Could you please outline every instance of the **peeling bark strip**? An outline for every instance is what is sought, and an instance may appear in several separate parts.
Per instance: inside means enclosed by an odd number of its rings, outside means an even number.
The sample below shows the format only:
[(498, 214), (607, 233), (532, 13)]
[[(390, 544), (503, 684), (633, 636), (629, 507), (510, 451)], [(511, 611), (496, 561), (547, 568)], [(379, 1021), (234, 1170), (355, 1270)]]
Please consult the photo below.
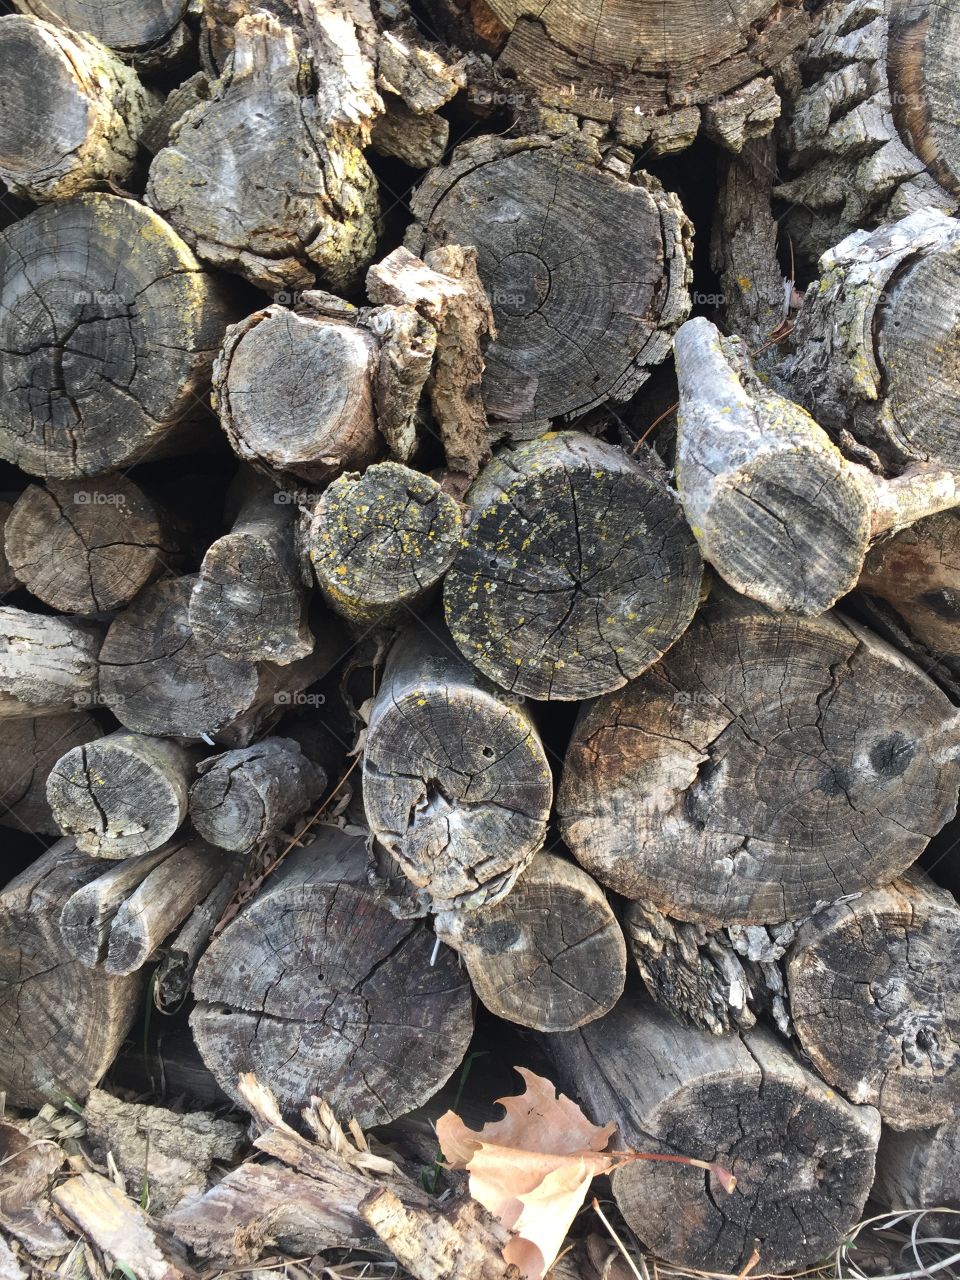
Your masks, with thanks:
[(876, 1105), (886, 1124), (898, 1130), (924, 1128), (944, 1122), (956, 1114), (960, 1103), (960, 974), (956, 965), (960, 947), (960, 912), (952, 896), (921, 877), (910, 877), (814, 916), (804, 924), (790, 952), (786, 967), (793, 1024), (803, 1050), (821, 1076), (855, 1102)]
[(553, 792), (552, 779), (540, 737), (522, 699), (501, 694), (460, 658), (438, 624), (410, 627), (392, 647), (370, 719), (363, 762), (363, 803), (373, 836), (387, 849), (426, 904), (437, 910), (479, 907), (506, 894), (544, 840)]
[[(877, 1176), (872, 1195), (882, 1204), (895, 1210), (909, 1205), (924, 1208), (940, 1207), (960, 1210), (960, 1115), (934, 1128), (910, 1132), (884, 1131), (877, 1153)], [(957, 1221), (956, 1214), (930, 1214), (922, 1221), (922, 1234), (949, 1236)]]
[(449, 164), (429, 173), (410, 203), (417, 220), (407, 231), (406, 245), (421, 257), (443, 245), (476, 245), (479, 275), (492, 304), (497, 337), (486, 350), (482, 392), (487, 412), (504, 431), (528, 430), (555, 418), (578, 415), (608, 400), (627, 401), (647, 379), (651, 367), (667, 356), (673, 331), (689, 314), (691, 229), (677, 198), (640, 170), (629, 177), (600, 167), (598, 151), (551, 142), (546, 136), (509, 140), (482, 138), (457, 148)]
[(98, 654), (103, 636), (103, 627), (93, 622), (76, 622), (6, 606), (0, 608), (0, 719), (11, 717), (55, 715), (96, 705), (98, 698)]
[(215, 941), (198, 966), (193, 988), (197, 1004), (190, 1021), (202, 1056), (224, 1090), (242, 1106), (238, 1085), (240, 1072), (249, 1071), (274, 1092), (284, 1112), (297, 1112), (314, 1094), (325, 1097), (338, 1115), (355, 1116), (362, 1126), (384, 1123), (424, 1103), (447, 1079), (463, 1058), (472, 1030), (470, 991), (453, 951), (442, 951), (432, 967), (433, 936), (420, 922), (397, 921), (367, 883), (364, 840), (324, 826), (310, 844), (291, 853), (259, 894)]
[(57, 835), (60, 829), (46, 797), (47, 776), (63, 753), (90, 743), (101, 736), (102, 731), (91, 715), (81, 712), (74, 714), (52, 715), (4, 720), (0, 750), (0, 826), (50, 835)]
[(189, 600), (189, 623), (196, 638), (229, 657), (273, 661), (284, 665), (310, 655), (315, 642), (307, 621), (307, 594), (301, 581), (294, 541), (295, 505), (278, 501), (278, 491), (265, 481), (251, 482), (231, 531), (218, 539), (207, 549)]
[(111, 195), (89, 194), (40, 208), (0, 233), (0, 288), (6, 302), (0, 316), (0, 455), (34, 475), (73, 477), (121, 469), (148, 456), (153, 458), (189, 448), (208, 383), (211, 361), (230, 315), (217, 285), (204, 275), (190, 249), (158, 216), (140, 204)]
[(198, 778), (190, 789), (190, 817), (199, 834), (213, 845), (236, 852), (244, 851), (282, 830), (290, 821), (302, 814), (321, 796), (327, 784), (326, 773), (307, 759), (293, 740), (286, 738), (266, 738), (251, 746), (209, 757), (198, 766)]
[(193, 774), (194, 753), (176, 743), (120, 730), (93, 743), (65, 749), (51, 771), (47, 783), (47, 797), (60, 831), (73, 837), (81, 851), (100, 858), (123, 859), (140, 856), (161, 847), (174, 835), (187, 815), (189, 785)]
[(57, 26), (90, 35), (131, 61), (149, 67), (179, 53), (188, 37), (182, 20), (187, 10), (187, 0), (135, 0), (131, 3), (105, 4), (100, 0), (15, 0), (16, 8), (21, 12), (33, 15)]
[(614, 1196), (629, 1225), (655, 1254), (679, 1266), (737, 1273), (749, 1263), (755, 1245), (765, 1274), (815, 1264), (832, 1252), (859, 1217), (872, 1182), (881, 1119), (873, 1108), (851, 1106), (804, 1068), (772, 1034), (764, 1029), (722, 1039), (682, 1026), (644, 1000), (629, 996), (604, 1018), (576, 1032), (550, 1037), (545, 1047), (559, 1070), (564, 1089), (579, 1096), (594, 1121), (616, 1119), (615, 1147), (687, 1155), (719, 1163), (739, 1180), (730, 1196), (700, 1170), (677, 1164), (641, 1160), (625, 1165), (610, 1175)]
[(889, 482), (862, 466), (849, 461), (804, 409), (773, 391), (756, 373), (741, 339), (723, 339), (710, 321), (697, 317), (682, 326), (674, 342), (680, 390), (677, 453), (677, 483), (684, 509), (705, 558), (736, 590), (773, 608), (809, 615), (821, 614), (856, 585), (872, 538), (936, 511), (960, 505), (960, 479), (952, 470), (916, 467)]
[(371, 66), (360, 49), (351, 16), (324, 0), (314, 6), (318, 26), (311, 34), (313, 61), (299, 49), (296, 32), (262, 11), (241, 18), (233, 30), (234, 49), (219, 81), (211, 86), (209, 100), (198, 103), (173, 126), (168, 145), (152, 160), (147, 191), (147, 202), (163, 213), (207, 262), (237, 272), (265, 290), (310, 287), (317, 271), (330, 288), (349, 289), (358, 281), (374, 253), (379, 205), (377, 182), (360, 149), (369, 141), (369, 126), (382, 109)]
[(467, 494), (474, 512), (461, 549), (445, 581), (446, 620), (460, 650), (483, 672), (505, 688), (535, 698), (566, 700), (585, 698), (619, 687), (658, 660), (688, 626), (697, 605), (702, 567), (698, 548), (660, 467), (648, 457), (631, 458), (622, 450), (575, 431), (545, 436), (499, 452)]
[(34, 596), (58, 610), (71, 613), (107, 613), (128, 604), (141, 589), (179, 560), (179, 545), (166, 515), (134, 482), (120, 475), (96, 480), (50, 480), (45, 487), (31, 484), (19, 496), (4, 527), (6, 556), (20, 581)]
[(0, 19), (0, 70), (4, 85), (4, 113), (0, 125), (0, 177), (14, 194), (39, 201), (72, 196), (100, 182), (125, 183), (135, 168), (139, 138), (160, 100), (143, 88), (136, 75), (99, 42), (74, 32), (66, 32), (36, 18), (8, 15)]
[(317, 581), (328, 604), (354, 625), (366, 627), (401, 620), (411, 612), (421, 611), (433, 598), (460, 545), (462, 522), (458, 504), (431, 478), (392, 461), (370, 466), (362, 476), (352, 472), (339, 478), (323, 493), (315, 508), (304, 540)]
[(546, 1032), (569, 1031), (606, 1014), (622, 994), (626, 973), (626, 949), (621, 928), (602, 891), (584, 871), (561, 858), (541, 850), (521, 874), (511, 892), (501, 901), (473, 912), (441, 913), (436, 920), (437, 935), (460, 952), (478, 997), (492, 1013), (520, 1025)]
[(774, 192), (789, 204), (785, 220), (792, 241), (803, 256), (813, 260), (853, 231), (892, 222), (920, 208), (955, 211), (960, 193), (960, 118), (956, 102), (955, 69), (960, 36), (960, 15), (953, 4), (929, 0), (834, 0), (820, 9), (813, 32), (799, 55), (799, 70), (785, 104), (785, 144), (792, 176)]
[(63, 839), (0, 892), (0, 1090), (6, 1090), (8, 1104), (33, 1108), (49, 1101), (59, 1106), (67, 1099), (81, 1102), (110, 1066), (140, 1006), (142, 983), (138, 974), (120, 978), (95, 970), (90, 970), (74, 961), (64, 944), (59, 929), (59, 918), (66, 899), (98, 874), (103, 866), (79, 853), (71, 841)]
[(915, 461), (960, 468), (960, 435), (955, 426), (960, 398), (954, 353), (960, 332), (960, 222), (933, 211), (922, 211), (872, 233), (858, 232), (825, 254), (820, 263), (821, 278), (808, 288), (792, 337), (794, 353), (783, 370), (799, 398), (828, 428), (847, 430), (894, 465)]
[(802, 918), (824, 901), (892, 881), (918, 857), (929, 840), (955, 812), (960, 774), (960, 720), (948, 699), (918, 667), (860, 626), (834, 613), (813, 620), (779, 616), (720, 590), (658, 668), (582, 710), (567, 753), (557, 805), (561, 829), (572, 854), (602, 883), (630, 898), (650, 901), (668, 915), (717, 927), (728, 924), (775, 923)]

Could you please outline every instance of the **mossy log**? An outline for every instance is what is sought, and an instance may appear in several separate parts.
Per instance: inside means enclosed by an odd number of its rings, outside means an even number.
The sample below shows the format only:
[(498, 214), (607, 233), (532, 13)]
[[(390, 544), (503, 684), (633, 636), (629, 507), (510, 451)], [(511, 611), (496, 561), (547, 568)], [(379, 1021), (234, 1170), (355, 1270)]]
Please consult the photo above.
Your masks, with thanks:
[(58, 715), (79, 709), (89, 709), (98, 704), (98, 657), (103, 637), (103, 625), (87, 621), (79, 622), (31, 612), (10, 606), (1, 606), (0, 611), (0, 718)]
[(63, 754), (74, 749), (81, 749), (101, 736), (102, 731), (94, 718), (86, 712), (28, 718), (4, 719), (0, 752), (0, 826), (47, 835), (59, 835), (60, 827), (48, 801), (46, 791), (48, 776)]

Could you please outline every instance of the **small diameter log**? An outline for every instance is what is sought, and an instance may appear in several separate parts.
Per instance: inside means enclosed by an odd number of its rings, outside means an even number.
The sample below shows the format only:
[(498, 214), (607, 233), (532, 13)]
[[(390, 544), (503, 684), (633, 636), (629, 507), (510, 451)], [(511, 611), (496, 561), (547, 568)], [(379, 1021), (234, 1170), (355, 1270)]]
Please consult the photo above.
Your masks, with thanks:
[(94, 718), (86, 712), (4, 720), (0, 750), (0, 825), (47, 835), (59, 834), (60, 826), (46, 798), (47, 777), (63, 753), (75, 749), (79, 750), (101, 736), (102, 731)]
[(94, 38), (61, 29), (37, 18), (8, 14), (0, 19), (0, 70), (4, 86), (3, 114), (0, 118), (0, 178), (14, 194), (37, 201), (68, 198), (101, 182), (126, 185), (136, 167), (139, 138), (160, 100), (143, 88), (136, 74)]
[(454, 952), (442, 948), (431, 966), (434, 938), (421, 922), (397, 921), (368, 884), (364, 840), (324, 825), (309, 844), (290, 853), (259, 894), (218, 937), (199, 963), (194, 982), (195, 1008), (190, 1020), (200, 1052), (225, 1091), (243, 1106), (237, 1083), (241, 1072), (250, 1071), (273, 1092), (285, 1113), (297, 1112), (315, 1094), (327, 1100), (338, 1116), (355, 1116), (362, 1126), (384, 1123), (419, 1106), (443, 1084), (460, 1063), (472, 1033), (471, 991)]
[(348, 290), (358, 281), (374, 253), (379, 206), (377, 182), (363, 155), (371, 123), (382, 110), (372, 68), (361, 49), (351, 15), (322, 4), (315, 9), (319, 39), (313, 43), (313, 65), (301, 55), (295, 31), (264, 11), (243, 16), (233, 29), (234, 53), (206, 100), (191, 108), (171, 129), (169, 142), (152, 161), (146, 196), (208, 263), (239, 273), (264, 290), (310, 287), (318, 270), (329, 287)]
[[(154, 995), (155, 1004), (164, 1013), (173, 1014), (183, 1005), (189, 994), (194, 971), (201, 956), (205, 952), (216, 929), (235, 895), (246, 869), (246, 859), (235, 859), (228, 865), (221, 878), (208, 893), (193, 909), (176, 933), (164, 946), (162, 958), (157, 968)], [(197, 1051), (188, 1035), (188, 1040), (195, 1056)]]
[[(877, 1175), (872, 1194), (880, 1203), (893, 1210), (908, 1208), (942, 1208), (960, 1210), (960, 1116), (956, 1116), (935, 1128), (908, 1132), (884, 1129), (877, 1153)], [(919, 1235), (954, 1236), (958, 1218), (956, 1213), (924, 1216), (919, 1228)]]
[(462, 659), (438, 625), (410, 627), (392, 647), (369, 721), (363, 759), (363, 800), (372, 835), (388, 850), (421, 898), (435, 910), (477, 907), (504, 896), (544, 841), (553, 793), (552, 777), (538, 732), (522, 699), (500, 693)]
[(677, 452), (677, 484), (685, 512), (705, 559), (738, 591), (776, 609), (812, 615), (824, 612), (856, 585), (872, 538), (960, 502), (960, 477), (948, 470), (918, 467), (889, 482), (845, 457), (805, 409), (771, 390), (756, 373), (741, 338), (723, 339), (708, 319), (695, 318), (680, 328), (675, 343), (680, 392)]
[(0, 609), (0, 718), (48, 715), (57, 715), (80, 708), (92, 707), (98, 703), (98, 656), (103, 635), (103, 628), (91, 622), (79, 623), (3, 605)]
[(300, 577), (294, 540), (295, 506), (277, 500), (281, 495), (265, 481), (252, 485), (242, 504), (231, 531), (218, 539), (206, 550), (189, 603), (189, 622), (194, 635), (212, 649), (229, 657), (272, 661), (284, 665), (310, 655), (315, 642), (307, 620), (307, 594)]
[(956, 810), (960, 719), (944, 693), (915, 665), (856, 623), (833, 613), (813, 619), (780, 616), (718, 589), (695, 623), (659, 666), (624, 688), (582, 709), (568, 749), (557, 805), (561, 830), (572, 853), (601, 883), (632, 899), (646, 900), (668, 915), (710, 926), (794, 921), (838, 897), (888, 883), (908, 867)]
[(7, 521), (4, 534), (7, 559), (20, 581), (35, 597), (64, 613), (107, 613), (127, 605), (146, 584), (162, 574), (178, 556), (180, 550), (166, 515), (135, 483), (122, 475), (95, 480), (50, 480), (45, 487), (31, 484), (18, 498)]
[(251, 746), (209, 757), (198, 766), (198, 777), (190, 790), (190, 817), (198, 833), (212, 845), (236, 852), (243, 851), (279, 832), (295, 818), (302, 814), (321, 796), (327, 785), (326, 774), (304, 756), (297, 743), (287, 738), (266, 738)]
[(33, 1108), (49, 1101), (59, 1106), (67, 1100), (81, 1102), (109, 1068), (139, 1009), (142, 983), (139, 975), (115, 976), (98, 969), (92, 971), (74, 960), (64, 943), (58, 924), (66, 899), (98, 875), (103, 866), (77, 851), (71, 840), (59, 842), (0, 892), (0, 1090), (6, 1090), (8, 1104)]
[(793, 1026), (804, 1052), (821, 1076), (855, 1102), (876, 1105), (887, 1125), (898, 1130), (925, 1128), (951, 1119), (960, 1107), (960, 977), (956, 968), (960, 946), (960, 909), (951, 895), (920, 876), (911, 876), (815, 915), (803, 925), (787, 959), (786, 969)]
[(90, 35), (123, 57), (148, 69), (178, 55), (183, 49), (188, 37), (183, 19), (187, 8), (186, 0), (138, 0), (120, 5), (105, 5), (99, 0), (15, 0), (16, 8), (23, 13), (31, 14), (59, 27)]
[(376, 425), (372, 380), (378, 357), (378, 344), (373, 335), (347, 318), (296, 312), (275, 304), (253, 314), (230, 328), (214, 369), (214, 403), (231, 446), (240, 458), (314, 482), (326, 482), (342, 469), (363, 469), (381, 454), (384, 446)]
[(188, 790), (193, 774), (194, 754), (176, 742), (120, 730), (91, 743), (66, 750), (53, 767), (47, 781), (47, 799), (62, 833), (73, 836), (81, 851), (100, 858), (124, 859), (149, 853), (167, 843), (185, 820), (188, 807)]
[(821, 257), (820, 278), (808, 287), (791, 339), (794, 350), (783, 371), (797, 397), (832, 431), (846, 430), (893, 466), (914, 462), (960, 468), (960, 440), (952, 426), (960, 385), (952, 356), (960, 331), (960, 299), (955, 283), (960, 269), (960, 222), (941, 213), (924, 209), (876, 232), (856, 232)]
[(466, 497), (474, 512), (461, 549), (446, 579), (444, 593), (447, 623), (459, 648), (480, 670), (508, 690), (540, 699), (572, 700), (590, 697), (621, 686), (656, 662), (689, 625), (698, 601), (702, 566), (695, 540), (661, 468), (651, 456), (633, 458), (620, 449), (575, 431), (550, 435), (504, 450), (487, 466)]
[(626, 949), (621, 928), (601, 889), (584, 871), (561, 858), (541, 850), (503, 900), (473, 912), (440, 913), (436, 920), (437, 935), (460, 953), (478, 997), (491, 1012), (514, 1023), (545, 1032), (570, 1031), (607, 1013), (621, 996), (626, 976)]
[(859, 1216), (871, 1186), (881, 1119), (873, 1108), (852, 1106), (814, 1076), (766, 1028), (721, 1039), (681, 1025), (643, 999), (631, 995), (604, 1018), (574, 1032), (550, 1037), (546, 1049), (559, 1071), (561, 1084), (579, 1097), (594, 1122), (617, 1121), (613, 1148), (689, 1156), (716, 1162), (739, 1180), (732, 1195), (722, 1190), (714, 1174), (679, 1164), (641, 1160), (622, 1166), (610, 1175), (614, 1196), (628, 1223), (654, 1254), (684, 1268), (736, 1273), (749, 1264), (755, 1247), (764, 1274), (815, 1264), (833, 1251)]
[(5, 352), (0, 379), (0, 455), (32, 474), (64, 478), (97, 474), (195, 446), (198, 416), (209, 380), (212, 357), (231, 315), (218, 286), (205, 276), (191, 250), (161, 218), (138, 202), (92, 192), (67, 202), (46, 205), (0, 233), (0, 286), (6, 303), (0, 317), (0, 348)]
[(553, 144), (545, 136), (511, 140), (484, 138), (458, 147), (450, 164), (431, 171), (410, 202), (417, 221), (408, 231), (406, 245), (421, 258), (441, 245), (476, 245), (479, 276), (491, 301), (497, 337), (484, 352), (483, 403), (500, 432), (542, 430), (549, 419), (579, 415), (604, 401), (627, 401), (648, 378), (650, 368), (668, 355), (672, 333), (689, 313), (690, 227), (677, 199), (646, 174), (614, 172), (599, 165), (599, 153)]
[(312, 567), (327, 603), (355, 626), (385, 625), (421, 611), (429, 604), (459, 548), (462, 526), (459, 506), (433, 479), (393, 461), (370, 466), (361, 476), (353, 472), (338, 478), (323, 494), (315, 507), (305, 541)]

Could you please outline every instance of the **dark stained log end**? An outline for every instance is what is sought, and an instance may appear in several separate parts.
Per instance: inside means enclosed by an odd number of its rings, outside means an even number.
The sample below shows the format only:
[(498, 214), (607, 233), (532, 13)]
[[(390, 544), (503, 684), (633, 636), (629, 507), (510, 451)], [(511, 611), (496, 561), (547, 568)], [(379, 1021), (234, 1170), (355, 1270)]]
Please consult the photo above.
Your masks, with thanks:
[(102, 731), (94, 718), (85, 712), (10, 719), (3, 721), (0, 751), (0, 825), (19, 831), (27, 830), (46, 835), (58, 835), (60, 827), (48, 801), (46, 791), (48, 776), (64, 753), (91, 743), (101, 736)]

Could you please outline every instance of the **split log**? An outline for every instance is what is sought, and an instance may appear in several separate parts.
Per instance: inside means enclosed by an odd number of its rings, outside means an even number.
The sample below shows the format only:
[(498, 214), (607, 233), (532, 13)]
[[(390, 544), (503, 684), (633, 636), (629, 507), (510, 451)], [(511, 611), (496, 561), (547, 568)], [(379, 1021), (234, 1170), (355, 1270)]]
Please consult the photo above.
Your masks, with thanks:
[(227, 1093), (244, 1106), (238, 1086), (240, 1072), (249, 1071), (274, 1092), (284, 1112), (295, 1112), (315, 1094), (324, 1096), (339, 1115), (355, 1116), (362, 1125), (383, 1123), (418, 1106), (440, 1087), (462, 1061), (472, 1030), (470, 991), (452, 950), (442, 950), (431, 967), (434, 938), (421, 922), (397, 921), (367, 883), (364, 839), (324, 826), (309, 844), (289, 854), (255, 899), (219, 935), (198, 966), (194, 982), (195, 1008), (190, 1021), (203, 1058)]
[(562, 833), (572, 853), (600, 882), (629, 898), (650, 901), (665, 914), (711, 926), (797, 921), (825, 902), (891, 881), (915, 861), (929, 840), (955, 812), (960, 771), (960, 718), (946, 696), (919, 668), (861, 626), (835, 613), (811, 619), (778, 615), (719, 589), (685, 635), (654, 670), (582, 710), (569, 745), (557, 806)]
[(8, 1104), (33, 1108), (49, 1101), (59, 1106), (69, 1099), (80, 1103), (108, 1070), (138, 1011), (143, 984), (139, 974), (118, 977), (99, 969), (89, 969), (75, 961), (65, 946), (58, 923), (66, 900), (101, 872), (102, 865), (78, 852), (72, 841), (64, 840), (54, 846), (0, 892), (0, 1089), (6, 1090)]
[(311, 23), (312, 67), (302, 59), (295, 32), (264, 11), (243, 16), (233, 29), (233, 54), (220, 79), (210, 87), (209, 100), (198, 103), (173, 126), (168, 145), (155, 156), (149, 173), (146, 200), (169, 220), (207, 263), (237, 272), (265, 290), (310, 287), (318, 270), (328, 287), (347, 290), (358, 281), (374, 253), (379, 205), (377, 183), (362, 153), (372, 121), (382, 110), (371, 64), (361, 48), (351, 13), (318, 3)]
[(958, 395), (957, 374), (950, 355), (960, 327), (960, 307), (954, 283), (960, 260), (960, 221), (927, 209), (871, 233), (857, 232), (822, 256), (819, 279), (808, 288), (792, 336), (794, 353), (783, 369), (795, 394), (829, 430), (848, 431), (862, 444), (876, 451), (885, 463), (895, 466), (916, 462), (960, 468), (960, 443), (951, 425)]
[(622, 994), (626, 973), (626, 950), (622, 930), (602, 891), (584, 871), (555, 855), (541, 850), (519, 877), (512, 891), (501, 901), (473, 912), (442, 912), (436, 919), (437, 936), (460, 953), (478, 997), (491, 1012), (514, 1023), (545, 1032), (569, 1031), (608, 1013)]
[(88, 744), (65, 750), (53, 767), (47, 781), (47, 800), (61, 832), (74, 838), (81, 851), (100, 858), (124, 859), (150, 853), (170, 841), (188, 814), (188, 788), (193, 776), (194, 753), (173, 741), (131, 733), (121, 730)]
[(432, 479), (393, 461), (370, 466), (362, 476), (352, 472), (340, 477), (320, 496), (304, 539), (312, 567), (327, 604), (356, 626), (386, 625), (423, 610), (431, 602), (460, 545), (462, 523), (459, 505)]
[(911, 876), (815, 915), (802, 925), (786, 964), (792, 1022), (803, 1050), (821, 1076), (855, 1102), (876, 1105), (886, 1125), (898, 1130), (927, 1128), (952, 1118), (960, 1105), (960, 982), (955, 961), (960, 948), (960, 909), (951, 895), (922, 877)]
[(896, 0), (833, 0), (821, 9), (813, 32), (798, 56), (798, 71), (784, 107), (784, 140), (791, 176), (775, 190), (788, 205), (785, 221), (792, 242), (803, 257), (812, 260), (855, 230), (892, 222), (921, 207), (955, 211), (960, 190), (960, 135), (954, 103), (954, 66), (960, 27), (954, 5), (921, 0), (908, 5)]
[(564, 432), (503, 450), (484, 471), (466, 496), (474, 512), (461, 550), (447, 576), (444, 591), (447, 623), (459, 648), (480, 670), (508, 690), (536, 698), (564, 700), (587, 698), (621, 686), (656, 662), (689, 625), (698, 601), (702, 567), (696, 543), (662, 469), (651, 454), (633, 458), (620, 449), (580, 433)]
[(641, 1160), (621, 1166), (610, 1176), (614, 1195), (626, 1221), (653, 1253), (681, 1267), (738, 1273), (758, 1250), (760, 1267), (767, 1274), (813, 1265), (832, 1252), (859, 1217), (873, 1179), (881, 1119), (872, 1107), (852, 1107), (802, 1066), (769, 1030), (761, 1029), (721, 1039), (681, 1025), (643, 999), (629, 996), (604, 1018), (577, 1031), (550, 1037), (547, 1047), (567, 1091), (578, 1095), (594, 1122), (617, 1121), (614, 1148), (690, 1156), (716, 1162), (737, 1178), (736, 1191), (726, 1195), (712, 1174), (685, 1165)]
[(510, 140), (482, 138), (457, 148), (449, 164), (429, 173), (411, 200), (416, 221), (407, 231), (406, 246), (421, 257), (443, 245), (475, 245), (480, 278), (491, 301), (497, 337), (486, 349), (482, 391), (486, 410), (502, 434), (543, 430), (549, 419), (578, 416), (603, 402), (629, 400), (668, 353), (673, 332), (689, 313), (690, 227), (677, 199), (644, 172), (600, 165), (598, 152), (553, 142), (546, 136)]
[(273, 486), (265, 482), (250, 485), (230, 532), (217, 540), (207, 549), (189, 600), (189, 622), (196, 639), (228, 657), (272, 661), (283, 665), (308, 656), (316, 644), (307, 620), (307, 593), (301, 581), (294, 542), (294, 506), (277, 500), (280, 496)]
[(47, 835), (59, 834), (60, 828), (46, 796), (47, 778), (64, 752), (80, 750), (101, 736), (102, 731), (94, 718), (84, 711), (73, 714), (8, 719), (3, 722), (3, 741), (0, 750), (0, 825)]
[(138, 0), (120, 5), (105, 5), (98, 0), (15, 0), (16, 8), (61, 28), (90, 35), (118, 53), (124, 59), (150, 70), (180, 56), (189, 41), (189, 34), (183, 21), (187, 6), (186, 0)]
[(31, 484), (18, 498), (4, 527), (6, 557), (20, 581), (35, 597), (64, 613), (107, 613), (127, 605), (142, 588), (178, 561), (179, 550), (172, 526), (160, 508), (134, 482), (122, 475), (95, 480), (50, 480), (45, 487)]
[(98, 703), (98, 656), (103, 635), (103, 628), (92, 622), (76, 622), (2, 605), (0, 609), (0, 718), (11, 717), (58, 715), (81, 708), (91, 708)]
[(198, 766), (198, 777), (190, 790), (190, 817), (198, 833), (212, 845), (240, 853), (283, 830), (293, 819), (302, 814), (321, 796), (327, 785), (326, 774), (303, 755), (297, 743), (288, 738), (267, 738), (247, 747), (209, 757)]
[(45, 205), (0, 233), (0, 288), (6, 301), (0, 317), (0, 346), (5, 353), (0, 381), (0, 455), (32, 474), (65, 478), (102, 473), (195, 446), (198, 419), (213, 357), (230, 315), (224, 294), (201, 270), (191, 250), (160, 217), (141, 204), (112, 195), (89, 193), (67, 202)]
[[(216, 929), (229, 907), (247, 869), (247, 859), (233, 859), (218, 882), (194, 908), (175, 934), (164, 945), (162, 958), (157, 968), (154, 989), (154, 1001), (162, 1013), (172, 1014), (182, 1007), (189, 994), (194, 972), (201, 956), (206, 950)], [(192, 1041), (187, 1038), (195, 1057), (196, 1051)], [(216, 1090), (213, 1080), (211, 1075), (210, 1083)]]
[(811, 615), (821, 614), (857, 584), (871, 540), (935, 512), (960, 505), (960, 475), (942, 468), (916, 466), (890, 481), (848, 460), (806, 410), (775, 392), (756, 373), (741, 339), (723, 339), (710, 321), (697, 317), (680, 328), (675, 343), (680, 391), (677, 451), (677, 484), (685, 512), (705, 558), (736, 590), (776, 609)]
[[(960, 1117), (955, 1116), (935, 1128), (909, 1132), (884, 1129), (877, 1154), (877, 1175), (872, 1194), (880, 1203), (893, 1210), (908, 1208), (942, 1208), (960, 1210)], [(919, 1235), (955, 1235), (957, 1214), (930, 1214), (923, 1219), (919, 1227)]]
[(438, 623), (410, 627), (392, 647), (369, 721), (363, 759), (363, 801), (372, 834), (392, 856), (425, 905), (437, 911), (481, 906), (505, 895), (544, 841), (553, 793), (552, 778), (540, 736), (522, 699), (500, 693), (460, 657)]
[(137, 164), (139, 138), (159, 100), (142, 86), (136, 74), (96, 40), (72, 31), (65, 31), (38, 18), (7, 15), (0, 19), (0, 67), (4, 82), (4, 114), (0, 129), (0, 177), (14, 194), (38, 201), (67, 198), (102, 182), (125, 186)]
[(379, 154), (394, 157), (413, 168), (428, 169), (441, 163), (449, 142), (449, 121), (444, 117), (431, 113), (419, 115), (408, 108), (403, 100), (388, 93), (383, 93), (384, 114), (376, 120), (371, 131), (371, 148)]

